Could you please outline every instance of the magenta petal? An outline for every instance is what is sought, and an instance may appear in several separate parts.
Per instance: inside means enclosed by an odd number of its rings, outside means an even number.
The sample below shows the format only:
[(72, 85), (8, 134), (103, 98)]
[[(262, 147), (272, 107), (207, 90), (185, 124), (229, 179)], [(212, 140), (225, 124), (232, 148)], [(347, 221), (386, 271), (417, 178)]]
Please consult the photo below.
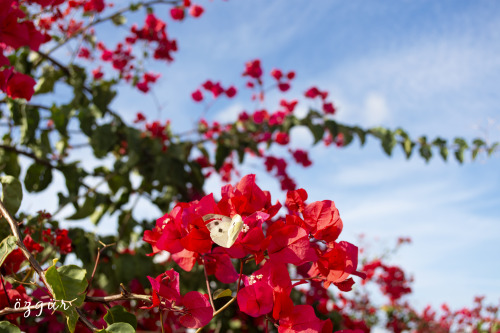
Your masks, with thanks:
[(258, 317), (262, 315), (266, 314), (272, 311), (273, 307), (273, 291), (271, 287), (266, 283), (258, 281), (253, 284), (243, 288), (239, 291), (237, 300), (241, 311), (253, 317)]
[(180, 323), (185, 327), (190, 328), (198, 328), (202, 327), (206, 325), (210, 322), (213, 317), (213, 311), (208, 299), (202, 294), (196, 291), (189, 291), (183, 298), (183, 304), (185, 308), (188, 313), (181, 316), (179, 318)]

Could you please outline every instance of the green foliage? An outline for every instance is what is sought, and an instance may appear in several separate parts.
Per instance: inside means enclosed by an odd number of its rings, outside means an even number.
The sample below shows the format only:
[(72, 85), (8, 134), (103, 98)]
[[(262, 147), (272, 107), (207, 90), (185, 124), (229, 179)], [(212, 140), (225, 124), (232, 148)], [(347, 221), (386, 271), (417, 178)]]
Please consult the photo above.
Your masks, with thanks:
[(18, 179), (12, 176), (0, 176), (0, 182), (2, 186), (2, 194), (1, 199), (9, 213), (13, 215), (17, 212), (21, 204), (22, 199), (23, 195), (22, 188), (21, 184)]
[(98, 331), (96, 332), (103, 333), (134, 333), (135, 331), (134, 327), (132, 326), (128, 323), (124, 323), (120, 322), (121, 323), (115, 323), (111, 325), (104, 329)]
[(27, 170), (24, 182), (26, 190), (29, 192), (38, 192), (42, 191), (47, 188), (52, 181), (52, 169), (44, 165), (33, 163)]
[(17, 245), (16, 237), (11, 235), (2, 240), (0, 244), (0, 265), (1, 267), (3, 263), (7, 256), (14, 250)]
[[(85, 292), (87, 287), (86, 270), (74, 265), (62, 266), (56, 269), (54, 260), (54, 264), (48, 268), (45, 274), (47, 280), (53, 291), (54, 296), (56, 301), (62, 301), (57, 303), (59, 306), (58, 311), (62, 312), (66, 315), (68, 328), (71, 333), (75, 330), (76, 323), (79, 317), (76, 308), (82, 305), (85, 298)], [(71, 305), (65, 309), (63, 305)]]
[(115, 323), (121, 323), (119, 322), (131, 324), (130, 325), (135, 329), (137, 328), (137, 319), (135, 315), (128, 312), (123, 306), (117, 305), (109, 309), (104, 317), (104, 319), (108, 325), (111, 325)]
[(1, 321), (0, 324), (0, 333), (21, 333), (21, 330), (16, 326), (7, 321)]

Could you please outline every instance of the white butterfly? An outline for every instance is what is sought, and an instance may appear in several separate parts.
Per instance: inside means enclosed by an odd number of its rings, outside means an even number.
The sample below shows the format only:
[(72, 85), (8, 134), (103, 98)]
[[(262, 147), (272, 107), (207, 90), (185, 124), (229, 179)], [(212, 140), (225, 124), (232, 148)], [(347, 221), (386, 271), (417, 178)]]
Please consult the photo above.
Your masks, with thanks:
[(210, 236), (213, 241), (217, 244), (221, 246), (226, 248), (230, 248), (235, 242), (244, 225), (242, 218), (239, 214), (234, 215), (232, 219), (227, 216), (216, 214), (208, 214), (202, 217), (204, 221), (214, 220), (206, 224), (206, 225), (210, 232)]

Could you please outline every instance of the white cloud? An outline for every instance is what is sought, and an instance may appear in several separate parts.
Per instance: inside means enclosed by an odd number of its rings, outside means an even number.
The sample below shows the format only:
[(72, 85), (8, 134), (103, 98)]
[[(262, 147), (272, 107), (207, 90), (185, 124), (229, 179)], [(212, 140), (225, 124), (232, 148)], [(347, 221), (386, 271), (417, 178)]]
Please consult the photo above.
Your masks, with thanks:
[(367, 96), (365, 100), (364, 113), (363, 118), (364, 116), (363, 123), (367, 126), (375, 126), (380, 125), (388, 121), (390, 115), (390, 111), (387, 105), (386, 99), (381, 94), (374, 92), (370, 92)]

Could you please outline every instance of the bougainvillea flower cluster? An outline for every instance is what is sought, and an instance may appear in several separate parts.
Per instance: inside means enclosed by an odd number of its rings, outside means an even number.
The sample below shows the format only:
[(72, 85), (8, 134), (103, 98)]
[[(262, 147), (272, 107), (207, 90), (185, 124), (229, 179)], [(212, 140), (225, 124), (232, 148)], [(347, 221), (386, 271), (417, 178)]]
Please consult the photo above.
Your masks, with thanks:
[[(328, 200), (306, 203), (308, 193), (303, 189), (288, 192), (286, 203), (287, 214), (282, 218), (277, 215), (283, 207), (279, 202), (272, 203), (269, 192), (261, 190), (255, 182), (255, 175), (246, 175), (236, 186), (226, 185), (221, 189), (221, 199), (217, 202), (211, 193), (197, 201), (177, 204), (171, 212), (158, 219), (155, 228), (144, 233), (144, 240), (152, 246), (154, 254), (164, 251), (169, 252), (173, 261), (186, 271), (191, 271), (196, 264), (206, 265), (207, 273), (222, 283), (237, 283), (237, 301), (240, 311), (252, 317), (271, 316), (279, 327), (279, 332), (300, 332), (306, 330), (313, 332), (331, 332), (332, 323), (328, 320), (322, 321), (316, 317), (310, 305), (294, 304), (290, 296), (292, 289), (297, 285), (311, 281), (321, 282), (325, 289), (333, 283), (341, 290), (349, 290), (353, 283), (351, 275), (365, 276), (357, 270), (357, 246), (344, 241), (337, 242), (343, 225), (334, 203)], [(193, 309), (186, 305), (185, 296), (179, 294), (179, 275), (172, 269), (155, 278), (149, 278), (154, 291), (152, 307), (164, 307), (190, 315), (189, 327), (200, 327), (210, 320), (210, 304), (202, 294), (189, 296), (204, 301), (197, 303), (199, 308)], [(231, 217), (238, 214), (243, 218), (244, 226), (233, 246), (226, 248), (215, 246), (203, 218), (206, 214), (219, 214)], [(253, 273), (244, 275), (238, 273), (234, 265), (238, 260), (242, 266), (249, 260), (257, 263), (257, 268)], [(296, 270), (299, 283), (293, 283), (291, 272)]]

